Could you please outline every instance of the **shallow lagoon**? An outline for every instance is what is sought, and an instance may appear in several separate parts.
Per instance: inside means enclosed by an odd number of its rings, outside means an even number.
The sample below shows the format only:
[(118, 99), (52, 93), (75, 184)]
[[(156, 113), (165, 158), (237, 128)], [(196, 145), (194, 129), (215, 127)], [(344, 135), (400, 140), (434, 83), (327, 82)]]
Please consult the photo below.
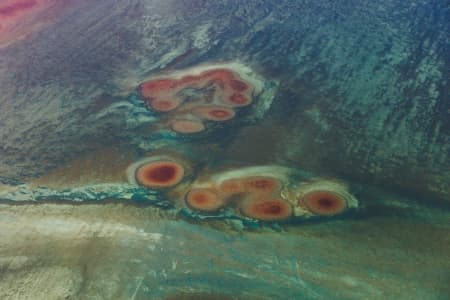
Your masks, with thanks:
[(442, 1), (314, 1), (188, 1), (52, 1), (0, 0), (0, 299), (447, 299), (449, 292), (449, 208), (450, 148), (448, 26), (450, 10)]

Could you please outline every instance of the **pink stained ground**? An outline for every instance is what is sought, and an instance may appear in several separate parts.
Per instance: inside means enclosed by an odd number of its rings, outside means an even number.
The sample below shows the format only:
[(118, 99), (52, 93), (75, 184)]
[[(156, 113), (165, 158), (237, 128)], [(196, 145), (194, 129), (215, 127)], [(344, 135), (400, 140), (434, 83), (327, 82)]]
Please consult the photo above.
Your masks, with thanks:
[(147, 101), (150, 106), (153, 107), (152, 103), (162, 98), (168, 98), (177, 99), (177, 93), (186, 88), (202, 88), (210, 84), (215, 85), (216, 93), (223, 103), (233, 106), (242, 106), (250, 104), (253, 88), (250, 83), (248, 83), (241, 79), (238, 74), (230, 70), (222, 68), (209, 70), (197, 75), (187, 75), (180, 78), (164, 78), (152, 80), (142, 83), (140, 89), (142, 95)]
[[(165, 126), (174, 131), (180, 133), (189, 134), (199, 132), (206, 129), (205, 121), (220, 122), (227, 121), (235, 117), (236, 113), (234, 109), (245, 106), (250, 105), (252, 102), (254, 87), (251, 83), (242, 79), (238, 72), (224, 67), (220, 67), (192, 74), (186, 73), (184, 76), (162, 77), (146, 81), (139, 86), (139, 90), (141, 95), (151, 109), (157, 112), (165, 114)], [(189, 89), (200, 90), (199, 95), (192, 97), (187, 102), (183, 93), (185, 89)], [(202, 95), (202, 89), (209, 89), (213, 92), (206, 92)], [(183, 120), (196, 120), (194, 121), (176, 121)]]
[(280, 199), (268, 197), (266, 198), (257, 196), (253, 196), (248, 198), (244, 200), (239, 204), (241, 213), (246, 216), (255, 219), (265, 221), (280, 221), (288, 219), (292, 216), (292, 207), (286, 202)]
[(184, 175), (184, 170), (183, 166), (175, 162), (169, 161), (153, 161), (155, 162), (150, 162), (138, 168), (136, 172), (136, 179), (138, 183), (144, 186), (151, 188), (162, 188), (169, 187), (173, 186), (177, 184), (183, 179)]
[(235, 115), (235, 111), (230, 108), (222, 106), (208, 105), (200, 105), (198, 106), (193, 108), (193, 113), (198, 117), (202, 118), (206, 120), (219, 122), (220, 121), (226, 121), (232, 119)]
[(46, 0), (4, 0), (0, 2), (0, 49), (8, 46), (28, 37), (33, 33), (40, 30), (56, 21), (61, 16), (70, 1)]
[(223, 192), (228, 194), (247, 193), (266, 193), (267, 195), (271, 195), (280, 189), (281, 184), (276, 179), (271, 177), (257, 176), (249, 176), (251, 177), (238, 178), (230, 179), (226, 180), (220, 184), (220, 188)]
[(329, 216), (334, 215), (341, 213), (345, 211), (347, 207), (345, 199), (331, 192), (325, 191), (316, 191), (305, 194), (301, 200), (311, 212), (320, 215), (325, 215)]
[(223, 207), (226, 204), (224, 200), (217, 195), (212, 189), (202, 188), (194, 189), (187, 193), (185, 201), (190, 208), (201, 211), (210, 212), (216, 211)]

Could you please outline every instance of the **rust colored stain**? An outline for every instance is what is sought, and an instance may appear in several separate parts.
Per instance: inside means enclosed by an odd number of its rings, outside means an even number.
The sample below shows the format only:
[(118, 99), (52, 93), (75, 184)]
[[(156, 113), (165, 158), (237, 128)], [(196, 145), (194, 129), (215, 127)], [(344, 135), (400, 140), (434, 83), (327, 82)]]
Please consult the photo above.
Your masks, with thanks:
[(65, 11), (71, 1), (43, 0), (6, 0), (0, 2), (0, 49), (8, 46), (26, 38), (32, 34), (54, 23)]

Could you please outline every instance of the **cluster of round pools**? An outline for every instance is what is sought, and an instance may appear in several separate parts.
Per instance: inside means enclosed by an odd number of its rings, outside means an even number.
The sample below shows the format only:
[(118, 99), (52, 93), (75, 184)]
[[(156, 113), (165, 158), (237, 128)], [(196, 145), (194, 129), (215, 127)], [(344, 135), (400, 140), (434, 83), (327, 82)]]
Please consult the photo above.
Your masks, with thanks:
[(234, 118), (237, 109), (250, 105), (261, 90), (259, 81), (250, 75), (248, 71), (238, 65), (226, 64), (204, 66), (149, 79), (141, 84), (139, 88), (141, 94), (149, 108), (161, 114), (164, 126), (169, 129), (182, 134), (193, 134), (207, 130), (207, 124), (211, 122), (224, 122)]
[[(183, 160), (164, 155), (157, 155), (133, 163), (127, 170), (128, 179), (131, 183), (162, 192), (177, 206), (201, 214), (209, 215), (231, 210), (238, 216), (263, 221), (283, 221), (295, 217), (331, 216), (343, 213), (347, 210), (358, 206), (358, 202), (349, 192), (345, 185), (332, 180), (316, 180), (312, 181), (302, 180), (295, 176), (296, 170), (275, 166), (262, 166), (238, 168), (231, 170), (194, 174), (190, 165)], [(167, 129), (183, 134), (192, 134), (204, 131), (210, 122), (223, 122), (234, 118), (238, 109), (252, 104), (261, 93), (263, 85), (260, 79), (249, 69), (242, 65), (234, 63), (230, 64), (204, 66), (151, 78), (140, 84), (139, 91), (148, 108), (160, 114), (161, 122)]]
[(344, 184), (331, 180), (293, 180), (291, 174), (295, 174), (295, 170), (278, 166), (260, 166), (246, 167), (206, 174), (192, 174), (190, 166), (183, 161), (169, 156), (160, 155), (144, 159), (133, 164), (128, 169), (128, 178), (131, 183), (164, 192), (167, 198), (179, 207), (183, 207), (201, 214), (209, 215), (232, 209), (237, 215), (262, 221), (283, 221), (295, 217), (334, 216), (358, 206), (358, 202), (349, 192)]

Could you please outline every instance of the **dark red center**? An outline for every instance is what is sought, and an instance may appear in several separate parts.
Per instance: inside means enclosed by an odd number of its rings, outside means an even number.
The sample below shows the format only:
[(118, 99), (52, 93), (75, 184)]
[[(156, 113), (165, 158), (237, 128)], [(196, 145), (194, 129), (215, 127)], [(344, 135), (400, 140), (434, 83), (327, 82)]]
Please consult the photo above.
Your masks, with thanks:
[(229, 116), (229, 112), (228, 112), (224, 110), (213, 110), (209, 113), (213, 116), (219, 118), (223, 118)]
[(328, 209), (333, 209), (336, 205), (337, 204), (337, 200), (336, 199), (328, 198), (320, 198), (318, 201), (318, 203), (321, 208)]
[(161, 166), (152, 169), (148, 171), (147, 176), (150, 180), (155, 181), (162, 182), (166, 182), (174, 178), (176, 173), (176, 171), (174, 167), (170, 166)]
[(199, 204), (204, 204), (208, 202), (209, 198), (207, 195), (203, 194), (198, 194), (194, 196), (194, 202), (198, 203)]
[(230, 83), (231, 88), (239, 92), (246, 90), (248, 87), (249, 86), (245, 83), (241, 81), (237, 80), (231, 80)]
[(245, 98), (243, 95), (238, 94), (234, 94), (230, 97), (230, 101), (237, 104), (242, 104), (247, 102), (246, 96)]

